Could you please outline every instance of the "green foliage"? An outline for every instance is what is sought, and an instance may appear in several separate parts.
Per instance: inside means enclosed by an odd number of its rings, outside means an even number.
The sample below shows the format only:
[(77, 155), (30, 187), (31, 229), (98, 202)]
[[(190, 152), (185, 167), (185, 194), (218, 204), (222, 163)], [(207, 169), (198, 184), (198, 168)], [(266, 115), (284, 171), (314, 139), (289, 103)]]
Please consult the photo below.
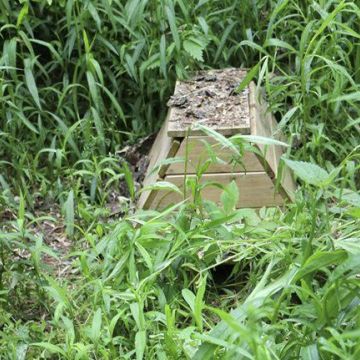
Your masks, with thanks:
[[(360, 9), (355, 1), (262, 1), (119, 0), (16, 1), (0, 0), (0, 120), (0, 359), (357, 359), (360, 355), (359, 311), (360, 233), (359, 160)], [(166, 111), (165, 105), (177, 78), (183, 78), (197, 68), (247, 66), (251, 69), (238, 91), (253, 80), (265, 90), (267, 100), (290, 144), (282, 164), (292, 169), (300, 185), (294, 202), (283, 209), (234, 209), (240, 192), (233, 182), (224, 187), (220, 205), (202, 200), (203, 187), (214, 186), (199, 181), (212, 161), (220, 161), (208, 143), (209, 160), (199, 164), (196, 176), (186, 180), (184, 191), (164, 181), (154, 186), (184, 194), (184, 201), (162, 211), (133, 211), (132, 202), (140, 194), (130, 168), (116, 153), (125, 143), (159, 128)], [(230, 139), (199, 126), (240, 161), (244, 150), (254, 150), (251, 143), (284, 146), (283, 142), (260, 137), (237, 135)], [(129, 192), (129, 199), (114, 199), (122, 185)], [(72, 243), (65, 253), (53, 244)]]
[(42, 181), (58, 181), (59, 174), (53, 171), (55, 156), (61, 169), (71, 167), (76, 161), (89, 158), (90, 154), (103, 155), (115, 151), (127, 140), (133, 141), (137, 137), (158, 127), (166, 111), (165, 102), (172, 90), (175, 79), (186, 77), (189, 71), (204, 67), (248, 66), (252, 68), (242, 87), (255, 77), (260, 85), (264, 85), (273, 110), (294, 141), (301, 145), (301, 155), (306, 159), (313, 157), (320, 165), (328, 158), (338, 164), (357, 142), (359, 110), (357, 104), (359, 88), (359, 8), (352, 2), (331, 1), (309, 4), (287, 1), (278, 2), (266, 0), (255, 3), (251, 1), (200, 1), (195, 5), (187, 0), (131, 1), (123, 2), (119, 0), (73, 1), (23, 1), (22, 5), (15, 1), (1, 0), (0, 28), (2, 53), (0, 61), (1, 80), (0, 107), (3, 122), (1, 140), (1, 171), (10, 183), (16, 178), (15, 185), (24, 188), (26, 183), (35, 185)]

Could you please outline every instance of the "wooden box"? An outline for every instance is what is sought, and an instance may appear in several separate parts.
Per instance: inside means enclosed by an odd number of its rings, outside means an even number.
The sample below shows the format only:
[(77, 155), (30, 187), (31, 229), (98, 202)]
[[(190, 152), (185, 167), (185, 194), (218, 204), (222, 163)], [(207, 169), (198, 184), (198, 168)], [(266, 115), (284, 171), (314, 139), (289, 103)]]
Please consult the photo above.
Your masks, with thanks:
[[(276, 183), (280, 186), (274, 187), (278, 174), (279, 161), (284, 149), (280, 146), (271, 144), (255, 143), (256, 152), (248, 151), (243, 154), (241, 162), (234, 165), (231, 161), (233, 155), (229, 148), (218, 143), (215, 137), (209, 136), (209, 129), (205, 134), (203, 128), (196, 128), (200, 124), (227, 137), (238, 134), (255, 135), (254, 140), (260, 136), (280, 140), (281, 136), (277, 130), (277, 122), (267, 110), (266, 104), (256, 92), (255, 83), (250, 83), (240, 94), (235, 91), (246, 75), (246, 71), (241, 69), (200, 71), (190, 80), (177, 83), (174, 94), (170, 99), (168, 116), (157, 136), (149, 155), (150, 161), (138, 205), (142, 208), (162, 209), (183, 200), (184, 196), (172, 191), (155, 189), (146, 190), (160, 180), (169, 182), (183, 189), (184, 177), (195, 177), (198, 166), (204, 163), (209, 157), (209, 145), (214, 155), (224, 161), (212, 162), (200, 179), (201, 183), (208, 182), (225, 185), (234, 180), (239, 188), (238, 208), (259, 208), (265, 206), (281, 206), (287, 200), (291, 200), (295, 187), (293, 180), (287, 169), (283, 169), (281, 179)], [(206, 186), (201, 193), (203, 199), (219, 202), (222, 191), (220, 186)], [(186, 159), (186, 161), (174, 162), (164, 160), (175, 157)]]

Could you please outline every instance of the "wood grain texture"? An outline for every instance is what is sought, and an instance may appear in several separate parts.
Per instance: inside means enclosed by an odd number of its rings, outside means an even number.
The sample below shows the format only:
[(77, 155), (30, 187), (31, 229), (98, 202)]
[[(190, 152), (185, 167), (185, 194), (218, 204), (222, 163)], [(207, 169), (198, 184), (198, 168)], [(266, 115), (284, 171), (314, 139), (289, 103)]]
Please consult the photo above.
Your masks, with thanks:
[[(177, 152), (180, 145), (180, 142), (167, 136), (168, 118), (167, 117), (155, 140), (153, 145), (149, 154), (149, 164), (144, 180), (143, 184), (143, 188), (147, 187), (154, 184), (165, 176), (168, 165), (164, 165), (160, 166), (160, 164), (163, 160), (174, 157)], [(138, 202), (138, 207), (143, 208), (148, 208), (156, 194), (156, 191), (144, 190), (140, 195)], [(159, 167), (155, 172), (154, 169), (158, 167)]]
[[(188, 147), (188, 152), (187, 173), (192, 174), (196, 173), (196, 169), (200, 163), (201, 164), (211, 158), (205, 143), (209, 144), (216, 155), (219, 158), (225, 162), (225, 164), (221, 162), (217, 163), (212, 163), (206, 171), (208, 173), (224, 173), (247, 172), (254, 172), (263, 171), (263, 167), (255, 154), (250, 152), (245, 152), (242, 160), (242, 164), (230, 164), (232, 157), (231, 150), (223, 147), (219, 144), (212, 137), (204, 136), (190, 136), (190, 137), (183, 139), (177, 152), (176, 157), (186, 157), (186, 147)], [(181, 174), (185, 174), (185, 161), (180, 163), (174, 163), (169, 166), (166, 172), (167, 175)]]
[[(237, 207), (242, 208), (247, 207), (258, 208), (264, 206), (278, 206), (284, 204), (284, 199), (280, 194), (275, 192), (274, 184), (266, 173), (242, 173), (228, 174), (205, 174), (200, 181), (202, 184), (212, 182), (226, 186), (234, 179), (238, 187), (240, 195)], [(173, 192), (159, 191), (156, 195), (151, 204), (151, 208), (163, 209), (165, 207), (183, 200), (182, 196)], [(210, 185), (202, 190), (202, 199), (209, 200), (219, 203), (222, 189), (213, 185)], [(167, 175), (164, 180), (174, 184), (181, 189), (183, 189), (184, 175)], [(188, 175), (188, 178), (194, 177), (194, 175)]]
[[(256, 135), (268, 137), (285, 142), (286, 140), (281, 131), (278, 131), (278, 125), (273, 115), (269, 112), (267, 104), (260, 94), (256, 94), (256, 86), (252, 81), (249, 86), (250, 91), (249, 94), (251, 131), (253, 135)], [(278, 170), (280, 159), (283, 154), (283, 147), (272, 145), (264, 145), (258, 144), (257, 146), (262, 153), (265, 160), (263, 163), (264, 168), (274, 182), (276, 177), (280, 175)], [(286, 166), (282, 172), (280, 182), (281, 186), (279, 190), (285, 196), (294, 201), (294, 194), (296, 190), (296, 185), (293, 179), (291, 171)]]
[[(182, 130), (175, 129), (169, 128), (168, 132), (168, 136), (175, 138), (176, 137), (185, 137), (189, 133), (193, 136), (202, 136), (206, 134), (201, 130), (199, 129), (190, 128), (191, 131), (189, 131), (189, 128)], [(225, 136), (229, 136), (238, 134), (249, 135), (250, 133), (250, 129), (246, 127), (246, 128), (236, 128), (217, 127), (216, 130), (218, 132)]]
[[(265, 105), (264, 101), (260, 102), (257, 96), (256, 91), (256, 86), (252, 81), (249, 86), (250, 91), (249, 92), (250, 116), (251, 126), (251, 134), (253, 135), (266, 137), (271, 138), (272, 136), (271, 114), (268, 113), (266, 103)], [(269, 145), (257, 144), (257, 146), (263, 156), (265, 161), (262, 161), (264, 167), (266, 172), (273, 178), (276, 176), (278, 163), (276, 158), (275, 149), (275, 145)]]
[[(226, 186), (234, 178), (240, 190), (240, 198), (237, 205), (239, 208), (246, 207), (258, 208), (264, 206), (275, 206), (282, 205), (287, 198), (293, 200), (293, 195), (296, 189), (291, 173), (287, 167), (279, 171), (279, 162), (284, 150), (281, 146), (256, 144), (262, 156), (247, 152), (243, 156), (243, 164), (229, 164), (232, 156), (231, 151), (220, 144), (216, 144), (216, 140), (207, 136), (196, 136), (192, 134), (188, 138), (174, 139), (169, 136), (169, 120), (172, 114), (170, 109), (168, 116), (155, 141), (150, 153), (150, 164), (144, 182), (144, 187), (155, 184), (159, 180), (169, 181), (182, 189), (184, 180), (185, 168), (184, 162), (161, 166), (156, 172), (152, 172), (153, 168), (158, 166), (164, 160), (175, 156), (186, 158), (186, 146), (187, 148), (188, 159), (186, 172), (188, 177), (193, 177), (199, 164), (202, 164), (211, 157), (204, 142), (208, 143), (218, 158), (222, 159), (225, 163), (214, 163), (209, 166), (202, 178), (201, 182), (215, 182)], [(266, 103), (262, 97), (256, 93), (256, 87), (254, 83), (249, 84), (249, 111), (251, 134), (259, 136), (273, 138), (284, 141), (282, 134), (277, 129), (277, 122), (269, 111)], [(141, 194), (138, 205), (143, 208), (156, 208), (160, 209), (184, 199), (178, 194), (162, 191), (145, 191)], [(202, 191), (202, 198), (219, 202), (222, 191), (219, 187), (209, 186)], [(276, 177), (281, 175), (279, 192), (275, 192)]]

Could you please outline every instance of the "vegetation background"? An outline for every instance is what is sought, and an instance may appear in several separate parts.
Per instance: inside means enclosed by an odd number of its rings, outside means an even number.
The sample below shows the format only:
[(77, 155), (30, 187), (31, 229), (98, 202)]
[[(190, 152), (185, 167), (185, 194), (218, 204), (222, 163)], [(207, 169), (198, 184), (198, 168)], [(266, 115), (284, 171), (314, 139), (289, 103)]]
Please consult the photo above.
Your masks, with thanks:
[[(360, 213), (359, 178), (360, 96), (360, 9), (357, 1), (189, 0), (0, 0), (0, 122), (0, 194), (1, 217), (0, 252), (0, 359), (184, 359), (246, 359), (357, 359), (360, 355), (359, 277), (360, 269), (359, 223)], [(295, 203), (285, 210), (263, 209), (258, 214), (251, 210), (234, 210), (237, 189), (230, 184), (224, 191), (222, 209), (201, 201), (181, 204), (162, 213), (134, 211), (132, 201), (137, 194), (129, 167), (119, 156), (120, 149), (159, 128), (166, 112), (166, 103), (177, 78), (183, 78), (194, 69), (231, 67), (249, 67), (257, 83), (265, 88), (269, 104), (290, 144), (286, 162), (298, 177), (300, 186)], [(125, 199), (119, 188), (125, 183), (130, 199)]]

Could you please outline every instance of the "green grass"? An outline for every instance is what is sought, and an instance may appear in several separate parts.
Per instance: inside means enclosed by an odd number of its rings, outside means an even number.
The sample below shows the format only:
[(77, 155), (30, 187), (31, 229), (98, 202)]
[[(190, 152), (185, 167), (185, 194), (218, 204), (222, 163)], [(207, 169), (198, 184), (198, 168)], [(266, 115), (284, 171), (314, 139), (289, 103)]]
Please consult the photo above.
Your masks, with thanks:
[[(114, 0), (20, 1), (0, 0), (0, 211), (0, 359), (358, 359), (360, 355), (359, 279), (360, 231), (359, 161), (360, 125), (360, 9), (357, 2), (347, 1), (190, 0), (126, 1)], [(202, 200), (199, 184), (192, 184), (194, 192), (200, 194), (193, 203), (183, 203), (161, 213), (134, 211), (133, 198), (138, 195), (128, 167), (116, 154), (124, 145), (159, 128), (166, 112), (166, 104), (177, 78), (184, 78), (192, 70), (230, 66), (248, 67), (257, 84), (264, 88), (268, 102), (290, 144), (283, 166), (289, 166), (297, 176), (300, 186), (294, 203), (284, 209), (234, 210), (237, 189), (227, 186), (221, 207)], [(119, 189), (128, 187), (129, 199), (119, 198)]]

